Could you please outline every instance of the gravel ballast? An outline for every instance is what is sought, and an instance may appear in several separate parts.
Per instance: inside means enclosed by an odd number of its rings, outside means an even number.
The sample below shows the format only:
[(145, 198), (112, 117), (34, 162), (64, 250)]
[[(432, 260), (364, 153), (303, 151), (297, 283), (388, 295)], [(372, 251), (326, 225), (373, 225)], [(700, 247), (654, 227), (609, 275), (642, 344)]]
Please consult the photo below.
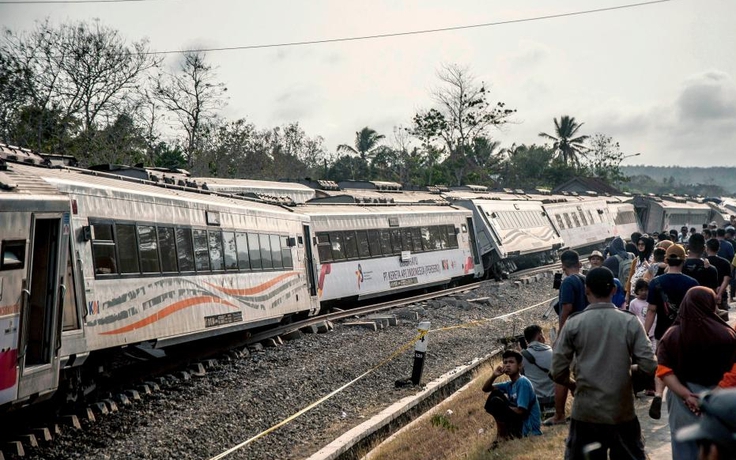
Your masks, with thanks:
[[(265, 430), (374, 367), (416, 336), (418, 321), (399, 319), (398, 324), (378, 331), (347, 327), (337, 322), (333, 331), (323, 334), (309, 334), (275, 348), (268, 348), (241, 359), (222, 361), (203, 377), (170, 384), (117, 413), (99, 417), (96, 423), (85, 423), (83, 431), (67, 429), (48, 446), (28, 451), (25, 459), (209, 459)], [(314, 409), (226, 457), (230, 459), (297, 459), (307, 457), (332, 440), (392, 403), (415, 392), (414, 388), (395, 388), (395, 381), (411, 376), (414, 351), (412, 346), (397, 357)], [(421, 306), (407, 307), (419, 312), (419, 321), (430, 321), (433, 330), (499, 316), (544, 301), (558, 294), (551, 287), (551, 277), (540, 277), (539, 281), (526, 284), (484, 282), (480, 288), (467, 293), (430, 301)], [(473, 326), (429, 333), (423, 381), (429, 381), (459, 365), (485, 355), (497, 346), (496, 338), (522, 333), (524, 326), (540, 321), (546, 304), (510, 317)], [(472, 303), (467, 299), (490, 298)]]

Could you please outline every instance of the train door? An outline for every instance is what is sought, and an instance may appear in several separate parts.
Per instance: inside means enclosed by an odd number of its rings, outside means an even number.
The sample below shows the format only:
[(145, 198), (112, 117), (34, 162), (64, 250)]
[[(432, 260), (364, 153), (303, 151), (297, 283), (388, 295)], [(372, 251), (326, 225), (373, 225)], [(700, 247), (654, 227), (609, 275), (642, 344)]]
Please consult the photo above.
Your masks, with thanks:
[(476, 276), (483, 273), (482, 268), (479, 272), (480, 260), (479, 251), (477, 246), (475, 232), (475, 228), (473, 222), (473, 218), (469, 217), (467, 219), (467, 223), (469, 238), (469, 243), (472, 253), (474, 263), (476, 270)]
[[(18, 398), (32, 397), (56, 388), (58, 384), (58, 353), (61, 346), (60, 328), (61, 314), (58, 310), (57, 306), (65, 294), (60, 269), (65, 262), (59, 259), (66, 257), (66, 251), (62, 252), (62, 230), (60, 217), (34, 216), (32, 227), (32, 240), (29, 268), (24, 285), (21, 324), (21, 335), (19, 341), (20, 374), (18, 392)], [(68, 224), (64, 228), (67, 234)]]
[(317, 296), (317, 289), (315, 281), (315, 272), (314, 274), (315, 265), (313, 255), (311, 232), (310, 225), (303, 225), (303, 232), (305, 243), (304, 245), (305, 249), (305, 261), (307, 276), (307, 280), (310, 296), (314, 297)]

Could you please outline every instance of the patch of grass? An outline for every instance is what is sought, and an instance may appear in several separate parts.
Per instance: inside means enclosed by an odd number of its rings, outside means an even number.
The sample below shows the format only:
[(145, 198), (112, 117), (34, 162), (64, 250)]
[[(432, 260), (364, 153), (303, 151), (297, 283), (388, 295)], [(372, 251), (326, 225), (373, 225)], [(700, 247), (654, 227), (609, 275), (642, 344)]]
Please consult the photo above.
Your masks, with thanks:
[[(487, 394), (482, 392), (482, 385), (490, 376), (494, 367), (500, 364), (499, 360), (481, 367), (477, 372), (476, 377), (470, 384), (398, 434), (390, 441), (379, 446), (366, 457), (372, 460), (404, 460), (461, 459), (480, 460), (503, 459), (548, 460), (563, 458), (568, 426), (542, 427), (544, 435), (501, 443), (496, 449), (489, 450), (496, 436), (496, 429), (494, 418), (483, 409)], [(568, 399), (568, 412), (571, 406), (571, 399)], [(507, 377), (500, 377), (500, 381)]]

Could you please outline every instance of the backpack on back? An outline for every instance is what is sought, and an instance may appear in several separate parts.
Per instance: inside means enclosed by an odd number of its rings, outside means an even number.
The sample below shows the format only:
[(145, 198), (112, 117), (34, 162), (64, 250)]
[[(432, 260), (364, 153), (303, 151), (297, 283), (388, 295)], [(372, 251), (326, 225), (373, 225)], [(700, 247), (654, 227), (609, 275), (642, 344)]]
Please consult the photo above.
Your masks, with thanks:
[(625, 259), (618, 255), (614, 256), (619, 260), (619, 268), (617, 277), (620, 281), (624, 282), (628, 280), (628, 276), (630, 272), (631, 266), (635, 259), (632, 253), (627, 253), (627, 258)]

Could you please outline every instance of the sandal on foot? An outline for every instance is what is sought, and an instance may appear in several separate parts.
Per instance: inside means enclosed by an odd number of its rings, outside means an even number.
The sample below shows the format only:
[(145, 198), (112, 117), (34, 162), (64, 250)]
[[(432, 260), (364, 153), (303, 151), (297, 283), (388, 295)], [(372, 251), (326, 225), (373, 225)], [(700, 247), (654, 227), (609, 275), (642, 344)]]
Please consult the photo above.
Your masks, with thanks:
[(542, 424), (545, 426), (549, 426), (564, 425), (567, 423), (567, 420), (555, 421), (553, 417), (544, 420)]

